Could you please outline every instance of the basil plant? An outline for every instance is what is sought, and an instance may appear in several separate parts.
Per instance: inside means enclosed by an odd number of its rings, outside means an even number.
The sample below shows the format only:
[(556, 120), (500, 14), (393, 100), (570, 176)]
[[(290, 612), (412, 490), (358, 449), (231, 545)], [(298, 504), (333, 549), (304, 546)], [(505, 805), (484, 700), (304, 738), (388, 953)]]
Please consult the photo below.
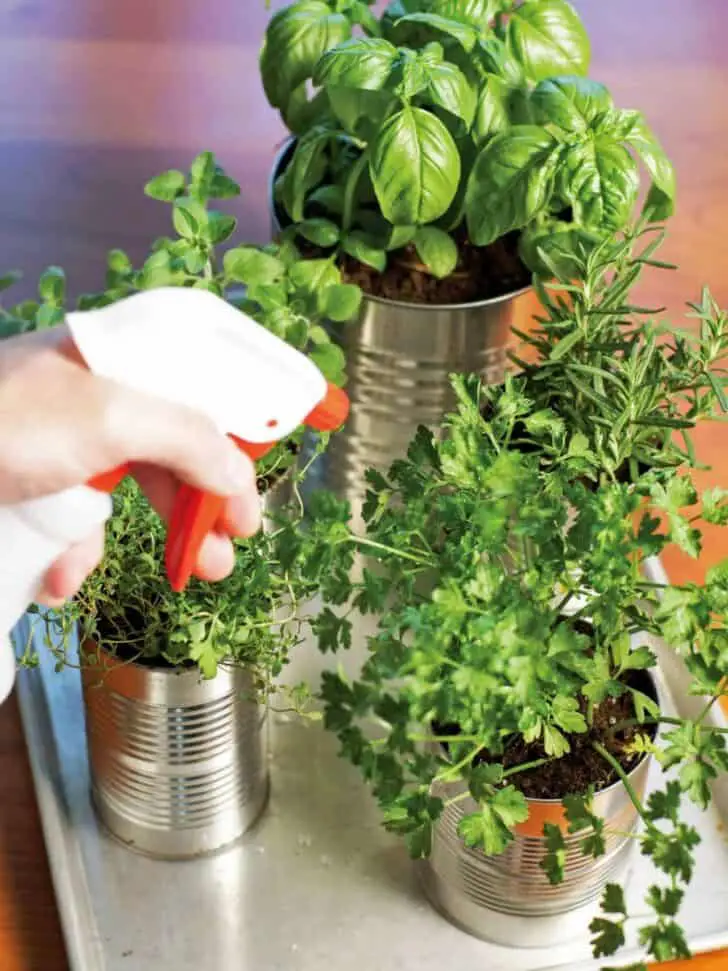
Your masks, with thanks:
[(521, 257), (530, 269), (541, 272), (566, 251), (582, 252), (626, 225), (634, 213), (641, 187), (640, 159), (651, 181), (643, 208), (646, 220), (662, 221), (673, 213), (676, 177), (667, 157), (639, 111), (617, 109), (607, 87), (587, 77), (590, 55), (588, 36), (575, 10), (563, 0), (394, 0), (378, 20), (364, 3), (347, 0), (301, 0), (272, 17), (260, 60), (266, 95), (296, 137), (295, 149), (277, 183), (277, 203), (296, 233), (316, 246), (344, 253), (383, 272), (390, 252), (413, 245), (423, 266), (436, 277), (450, 276), (458, 262), (458, 245), (465, 241), (482, 248), (510, 233), (519, 232)]

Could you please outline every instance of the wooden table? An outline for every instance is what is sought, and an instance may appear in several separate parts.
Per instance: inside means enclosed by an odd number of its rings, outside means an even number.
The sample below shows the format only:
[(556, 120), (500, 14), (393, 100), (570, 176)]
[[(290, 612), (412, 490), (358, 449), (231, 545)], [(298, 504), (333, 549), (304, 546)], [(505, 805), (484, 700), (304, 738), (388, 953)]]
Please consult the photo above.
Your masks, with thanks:
[[(243, 197), (234, 207), (250, 240), (263, 241), (269, 236), (264, 190), (273, 149), (284, 133), (263, 99), (257, 75), (257, 50), (267, 16), (262, 0), (125, 0), (120, 4), (88, 0), (6, 0), (0, 11), (0, 267), (19, 267), (28, 274), (27, 292), (42, 267), (54, 262), (68, 269), (75, 292), (100, 284), (106, 249), (120, 245), (141, 258), (151, 237), (166, 230), (167, 211), (141, 195), (142, 182), (165, 167), (184, 166), (201, 149), (213, 149), (243, 185)], [(642, 108), (679, 166), (681, 199), (666, 254), (681, 266), (677, 273), (645, 279), (643, 297), (678, 312), (709, 281), (721, 305), (728, 306), (728, 245), (724, 243), (728, 209), (728, 1), (719, 0), (576, 0), (593, 36), (595, 76), (609, 83), (620, 105)], [(4, 790), (0, 808), (0, 966), (3, 971), (60, 971), (67, 967), (16, 706), (13, 698), (0, 709), (0, 775)], [(703, 479), (725, 484), (728, 478), (728, 443), (723, 429), (707, 428), (700, 433), (700, 450), (716, 467)], [(675, 577), (693, 576), (728, 552), (727, 537), (714, 536), (700, 565), (673, 558), (667, 565)], [(694, 959), (690, 971), (728, 969), (728, 952)]]

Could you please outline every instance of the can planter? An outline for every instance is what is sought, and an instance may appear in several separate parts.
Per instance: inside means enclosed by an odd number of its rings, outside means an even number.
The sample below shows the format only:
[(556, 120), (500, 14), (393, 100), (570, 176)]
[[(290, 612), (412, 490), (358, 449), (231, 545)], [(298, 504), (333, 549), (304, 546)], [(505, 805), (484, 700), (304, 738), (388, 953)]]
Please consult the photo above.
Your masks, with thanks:
[[(640, 818), (620, 780), (595, 795), (592, 811), (605, 820), (606, 854), (596, 859), (584, 855), (579, 847), (585, 832), (568, 833), (561, 800), (529, 799), (530, 818), (518, 827), (514, 840), (502, 855), (489, 857), (481, 851), (466, 847), (456, 832), (461, 817), (477, 810), (477, 804), (469, 797), (447, 807), (435, 827), (431, 857), (418, 865), (422, 884), (431, 903), (447, 919), (472, 935), (504, 946), (525, 948), (564, 943), (582, 935), (598, 909), (600, 896), (607, 883), (624, 883), (631, 865), (634, 840), (628, 835), (634, 831)], [(562, 827), (566, 848), (564, 882), (552, 886), (539, 865), (547, 852), (542, 828), (546, 822)], [(652, 757), (646, 756), (629, 772), (629, 779), (639, 797), (644, 795)], [(432, 791), (446, 800), (465, 791), (463, 783), (441, 785)]]
[[(365, 491), (364, 470), (371, 466), (385, 472), (394, 460), (403, 456), (419, 424), (436, 427), (454, 404), (449, 379), (450, 373), (476, 373), (489, 383), (500, 383), (506, 370), (518, 297), (531, 289), (527, 287), (498, 297), (473, 303), (450, 305), (413, 304), (364, 295), (358, 319), (333, 327), (333, 334), (345, 353), (351, 414), (344, 428), (334, 436), (322, 464), (321, 477), (327, 488), (352, 501), (355, 510)], [(274, 200), (274, 182), (290, 156), (294, 140), (288, 139), (276, 157), (268, 191), (274, 236), (281, 228)]]
[(82, 676), (92, 797), (99, 818), (114, 837), (140, 853), (167, 859), (184, 859), (209, 854), (237, 841), (256, 820), (266, 805), (268, 790), (266, 710), (253, 699), (253, 680), (250, 672), (240, 668), (220, 669), (214, 679), (203, 681), (197, 669), (164, 668), (122, 661), (95, 645), (86, 645)]
[[(83, 645), (81, 668), (92, 801), (98, 816), (112, 836), (137, 852), (159, 858), (182, 860), (211, 854), (239, 840), (264, 811), (269, 791), (267, 728), (267, 708), (255, 700), (253, 672), (240, 667), (220, 665), (215, 678), (203, 681), (197, 666), (177, 667), (124, 660), (95, 643)], [(272, 528), (270, 517), (280, 511), (293, 495), (293, 477), (284, 474), (266, 490), (262, 501), (264, 529)]]

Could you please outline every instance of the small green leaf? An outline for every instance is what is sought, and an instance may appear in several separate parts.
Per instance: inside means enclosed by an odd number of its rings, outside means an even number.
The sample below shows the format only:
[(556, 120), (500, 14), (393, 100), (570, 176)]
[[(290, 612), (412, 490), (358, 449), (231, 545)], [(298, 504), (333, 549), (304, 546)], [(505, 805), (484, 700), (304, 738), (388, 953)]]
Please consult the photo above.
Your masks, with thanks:
[(458, 250), (455, 242), (450, 235), (441, 230), (434, 227), (429, 226), (418, 228), (414, 238), (414, 244), (420, 259), (432, 275), (439, 279), (447, 277), (455, 270), (458, 260)]
[(241, 191), (240, 185), (235, 181), (224, 173), (217, 171), (214, 176), (208, 191), (210, 198), (219, 199), (233, 198), (239, 196)]
[(718, 525), (728, 525), (728, 490), (720, 487), (714, 487), (703, 492), (702, 501), (703, 505), (702, 510), (702, 518), (707, 522)]
[(208, 229), (210, 242), (215, 246), (227, 240), (234, 232), (238, 223), (235, 218), (217, 211), (210, 211), (208, 214)]
[(563, 833), (557, 825), (550, 823), (544, 823), (544, 834), (547, 853), (539, 865), (553, 886), (563, 882), (565, 874), (566, 854), (566, 846)]
[(54, 306), (62, 304), (65, 298), (65, 294), (66, 284), (64, 271), (60, 267), (52, 266), (46, 269), (41, 275), (38, 288), (39, 294), (42, 300)]
[(551, 725), (544, 725), (543, 734), (543, 741), (546, 754), (556, 758), (560, 758), (567, 754), (570, 750), (570, 746), (567, 740), (558, 729)]
[(185, 177), (182, 172), (175, 170), (168, 170), (149, 181), (144, 187), (144, 191), (146, 195), (159, 201), (168, 202), (172, 202), (185, 191)]
[(338, 322), (343, 322), (353, 319), (358, 312), (361, 303), (362, 295), (361, 291), (357, 286), (350, 284), (337, 284), (328, 288), (323, 292), (322, 313), (331, 320)]
[(342, 248), (350, 256), (364, 264), (372, 267), (381, 273), (387, 268), (387, 255), (386, 251), (375, 246), (367, 235), (355, 230), (347, 235), (342, 242)]
[(562, 191), (572, 206), (576, 222), (588, 228), (617, 230), (626, 225), (633, 211), (639, 192), (639, 174), (636, 162), (625, 148), (603, 136), (573, 146), (564, 157), (564, 171)]
[(328, 212), (337, 215), (342, 215), (344, 204), (344, 191), (342, 186), (336, 185), (324, 185), (314, 190), (308, 197), (308, 203), (319, 205)]
[(185, 197), (176, 200), (173, 209), (173, 225), (180, 236), (186, 239), (196, 239), (201, 235), (207, 224), (207, 213), (201, 204), (192, 199)]
[(608, 884), (605, 888), (601, 902), (601, 908), (605, 913), (612, 914), (619, 914), (623, 916), (627, 916), (627, 911), (623, 888), (619, 885), (615, 884)]
[(129, 257), (125, 252), (119, 249), (113, 249), (107, 253), (107, 265), (108, 269), (121, 276), (127, 275), (133, 271), (133, 266)]
[(552, 711), (553, 719), (556, 725), (565, 732), (570, 733), (582, 733), (587, 731), (587, 724), (583, 715), (579, 710), (579, 704), (576, 699), (562, 695), (557, 695), (552, 702)]
[(320, 247), (329, 248), (337, 244), (339, 240), (340, 232), (338, 226), (333, 222), (329, 220), (321, 218), (311, 218), (303, 221), (296, 226), (297, 232), (310, 242)]
[(230, 280), (248, 285), (259, 284), (273, 284), (280, 280), (285, 274), (285, 267), (282, 262), (275, 257), (251, 246), (241, 246), (236, 248), (228, 250), (223, 257), (223, 264), (225, 276)]
[(588, 926), (592, 936), (592, 949), (594, 957), (599, 958), (614, 955), (625, 943), (624, 929), (621, 922), (613, 922), (601, 917), (595, 917)]
[(189, 273), (194, 274), (200, 273), (207, 263), (207, 255), (205, 251), (197, 246), (191, 245), (184, 254), (184, 261), (185, 267)]
[(579, 343), (583, 340), (584, 335), (579, 329), (575, 328), (559, 339), (553, 346), (548, 357), (550, 361), (557, 361), (561, 360)]
[(327, 380), (340, 387), (344, 382), (346, 359), (344, 353), (338, 345), (330, 343), (315, 347), (310, 351), (309, 356), (319, 369)]

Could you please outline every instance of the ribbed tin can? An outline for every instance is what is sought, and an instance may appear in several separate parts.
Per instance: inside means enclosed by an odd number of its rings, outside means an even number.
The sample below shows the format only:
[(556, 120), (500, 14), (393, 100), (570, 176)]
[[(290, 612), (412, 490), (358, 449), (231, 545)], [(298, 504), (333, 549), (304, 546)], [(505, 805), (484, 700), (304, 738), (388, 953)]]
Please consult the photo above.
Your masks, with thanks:
[(206, 855), (238, 840), (260, 815), (268, 798), (266, 710), (254, 700), (252, 675), (246, 669), (221, 667), (214, 679), (202, 680), (197, 669), (163, 668), (121, 661), (93, 645), (85, 649), (96, 656), (81, 667), (93, 803), (100, 818), (113, 836), (138, 852), (162, 858), (181, 859)]
[[(193, 858), (215, 852), (235, 842), (256, 822), (266, 805), (269, 788), (267, 753), (267, 709), (255, 700), (252, 672), (235, 666), (220, 666), (214, 679), (202, 680), (197, 668), (172, 668), (121, 660), (94, 643), (85, 647), (87, 663), (81, 664), (92, 797), (97, 814), (112, 835), (139, 853), (166, 859)], [(280, 478), (263, 497), (264, 530), (272, 527), (270, 516), (278, 513), (294, 494), (290, 475)]]
[[(623, 883), (630, 867), (634, 840), (631, 836), (640, 820), (623, 784), (619, 781), (595, 795), (591, 810), (605, 821), (606, 854), (595, 859), (582, 853), (581, 844), (586, 832), (568, 833), (562, 803), (558, 800), (529, 800), (530, 817), (518, 829), (514, 840), (502, 855), (488, 857), (481, 851), (466, 847), (456, 832), (461, 817), (478, 810), (477, 804), (469, 797), (448, 805), (435, 827), (431, 857), (420, 865), (420, 873), (427, 896), (436, 908), (452, 922), (473, 935), (508, 947), (537, 947), (564, 942), (582, 935), (597, 907), (603, 888), (610, 882)], [(542, 828), (547, 821), (561, 827), (566, 847), (563, 882), (552, 886), (540, 865), (547, 852)], [(628, 777), (638, 796), (644, 796), (651, 759), (644, 757), (632, 770)], [(447, 784), (436, 789), (434, 793), (447, 800), (465, 791), (464, 784)]]
[[(318, 462), (317, 482), (352, 502), (355, 518), (366, 489), (364, 471), (370, 466), (386, 472), (393, 461), (403, 457), (419, 424), (436, 427), (455, 404), (449, 380), (451, 373), (480, 374), (489, 384), (501, 381), (508, 365), (508, 352), (513, 346), (512, 324), (526, 326), (530, 310), (516, 300), (531, 288), (525, 288), (499, 297), (468, 304), (440, 305), (403, 303), (364, 295), (358, 319), (331, 327), (333, 335), (346, 355), (347, 391), (352, 407), (345, 427), (333, 437), (326, 453)], [(292, 150), (293, 141), (288, 139), (276, 157), (269, 186), (269, 197), (273, 235), (281, 231), (274, 202), (274, 183)], [(523, 306), (522, 319), (517, 320), (517, 307)]]

